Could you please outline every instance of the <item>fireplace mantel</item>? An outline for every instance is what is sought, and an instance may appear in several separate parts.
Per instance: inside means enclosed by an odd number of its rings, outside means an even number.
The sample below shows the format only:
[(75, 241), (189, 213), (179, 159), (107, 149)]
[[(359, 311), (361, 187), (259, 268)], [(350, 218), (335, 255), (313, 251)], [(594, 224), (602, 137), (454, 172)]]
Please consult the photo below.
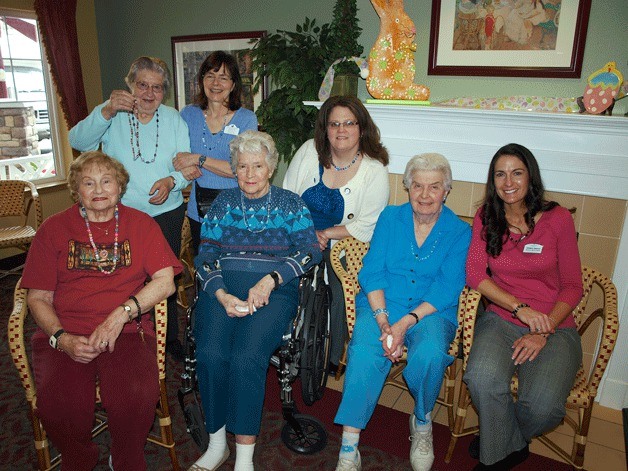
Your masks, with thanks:
[[(490, 160), (495, 151), (504, 144), (515, 142), (529, 147), (538, 159), (546, 189), (559, 192), (615, 198), (628, 200), (628, 118), (590, 115), (507, 111), (457, 108), (393, 105), (378, 105), (366, 104), (367, 108), (378, 127), (391, 156), (390, 173), (402, 174), (410, 157), (423, 152), (438, 152), (446, 156), (450, 162), (454, 180), (485, 183)], [(304, 102), (308, 105), (320, 107), (321, 102)]]

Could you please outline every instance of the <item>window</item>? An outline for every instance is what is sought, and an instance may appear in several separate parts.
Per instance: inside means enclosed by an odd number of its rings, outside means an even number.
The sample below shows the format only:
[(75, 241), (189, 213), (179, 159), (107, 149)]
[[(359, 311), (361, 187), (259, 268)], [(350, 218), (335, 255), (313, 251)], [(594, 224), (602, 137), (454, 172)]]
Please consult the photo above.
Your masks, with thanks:
[(47, 63), (44, 59), (36, 18), (32, 17), (4, 15), (0, 10), (0, 179), (21, 179), (43, 183), (59, 177), (59, 170), (63, 168), (58, 157), (61, 153), (55, 149), (57, 140), (56, 127), (56, 109), (53, 90)]

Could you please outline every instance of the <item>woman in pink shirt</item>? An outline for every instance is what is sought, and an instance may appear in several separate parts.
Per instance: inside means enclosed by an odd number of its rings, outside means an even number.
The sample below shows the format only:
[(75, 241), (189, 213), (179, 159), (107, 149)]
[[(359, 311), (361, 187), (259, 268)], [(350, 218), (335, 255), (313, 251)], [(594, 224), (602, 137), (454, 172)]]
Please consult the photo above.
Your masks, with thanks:
[[(489, 302), (485, 312), (478, 316), (472, 350), (464, 378), (479, 414), (480, 429), (479, 444), (479, 463), (474, 470), (507, 470), (524, 461), (528, 455), (528, 445), (533, 438), (557, 426), (565, 415), (565, 402), (582, 359), (581, 343), (571, 311), (582, 297), (581, 268), (573, 219), (568, 210), (544, 198), (544, 189), (538, 164), (530, 150), (518, 144), (508, 144), (497, 151), (490, 164), (484, 200), (474, 219), (472, 239), (467, 260), (467, 285), (481, 292)], [(510, 391), (510, 381), (516, 371), (519, 380), (518, 401), (514, 403)]]

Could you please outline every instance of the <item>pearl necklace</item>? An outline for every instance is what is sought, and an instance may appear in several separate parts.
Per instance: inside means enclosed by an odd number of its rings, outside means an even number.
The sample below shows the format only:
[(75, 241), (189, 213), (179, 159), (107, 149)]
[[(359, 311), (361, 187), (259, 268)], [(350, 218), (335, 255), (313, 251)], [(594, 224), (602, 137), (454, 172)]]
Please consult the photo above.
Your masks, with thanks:
[(252, 229), (249, 224), (247, 217), (247, 211), (245, 205), (246, 205), (245, 201), (244, 192), (241, 191), (241, 202), (243, 218), (244, 223), (248, 231), (252, 233), (259, 233), (265, 230), (270, 219), (271, 206), (272, 202), (272, 186), (270, 186), (268, 194), (268, 200), (266, 204), (266, 217), (262, 225), (262, 223), (259, 224), (263, 226), (259, 229)]
[[(151, 160), (145, 160), (142, 155), (140, 146), (139, 133), (139, 129), (140, 121), (136, 117), (134, 113), (128, 113), (128, 118), (131, 131), (131, 135), (130, 142), (134, 161), (138, 159), (147, 164), (155, 162), (158, 150), (159, 128), (159, 111), (157, 110), (155, 114), (156, 120), (156, 134), (155, 149), (153, 157)], [(135, 142), (133, 141), (135, 136)]]
[(335, 170), (338, 171), (344, 171), (350, 168), (355, 164), (360, 154), (359, 150), (356, 155), (351, 162), (347, 165), (343, 167), (339, 167), (334, 164), (332, 159), (332, 164)]
[[(99, 252), (95, 243), (89, 222), (86, 209), (82, 206), (80, 210), (85, 222), (91, 246), (93, 250), (94, 256), (98, 265), (98, 269), (103, 273), (107, 275), (111, 274), (116, 270), (119, 259), (118, 255), (119, 241), (119, 212), (117, 204), (114, 211), (115, 224), (114, 237), (114, 247), (113, 266), (111, 270), (103, 269), (100, 263), (107, 261), (108, 250), (103, 249)], [(101, 262), (101, 255), (102, 257), (102, 262)]]

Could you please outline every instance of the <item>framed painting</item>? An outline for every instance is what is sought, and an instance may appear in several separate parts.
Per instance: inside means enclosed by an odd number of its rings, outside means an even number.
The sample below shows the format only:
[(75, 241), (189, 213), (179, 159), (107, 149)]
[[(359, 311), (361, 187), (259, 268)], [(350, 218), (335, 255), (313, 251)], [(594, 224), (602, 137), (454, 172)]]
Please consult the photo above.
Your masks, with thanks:
[(254, 31), (200, 35), (178, 36), (171, 38), (174, 75), (175, 105), (178, 111), (194, 101), (194, 96), (198, 93), (197, 74), (201, 64), (211, 52), (222, 50), (234, 56), (238, 63), (242, 81), (242, 105), (252, 111), (256, 109), (266, 95), (266, 84), (262, 84), (258, 93), (253, 94), (253, 86), (256, 75), (252, 68), (252, 64), (250, 52), (256, 39), (263, 37), (266, 33), (265, 31)]
[(432, 12), (428, 71), (428, 75), (445, 75), (580, 78), (591, 4), (591, 0), (432, 0)]

